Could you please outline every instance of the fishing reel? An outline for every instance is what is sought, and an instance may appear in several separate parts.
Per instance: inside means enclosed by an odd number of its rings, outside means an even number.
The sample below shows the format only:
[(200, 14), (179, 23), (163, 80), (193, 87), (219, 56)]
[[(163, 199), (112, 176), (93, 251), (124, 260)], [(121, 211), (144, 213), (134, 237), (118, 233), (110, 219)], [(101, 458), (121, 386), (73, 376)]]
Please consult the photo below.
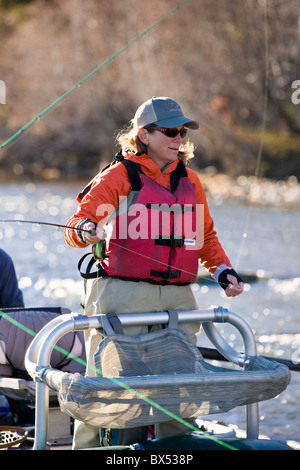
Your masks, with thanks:
[[(102, 261), (104, 259), (109, 257), (106, 254), (106, 242), (105, 238), (101, 239), (97, 242), (97, 243), (92, 246), (92, 251), (94, 260), (98, 261)], [(96, 235), (96, 230), (89, 230), (89, 233), (92, 235)], [(103, 233), (105, 234), (105, 230), (102, 228)]]
[(106, 254), (106, 240), (104, 239), (102, 240), (101, 240), (94, 245), (93, 244), (92, 250), (94, 259), (98, 261), (102, 261), (104, 259), (109, 257)]

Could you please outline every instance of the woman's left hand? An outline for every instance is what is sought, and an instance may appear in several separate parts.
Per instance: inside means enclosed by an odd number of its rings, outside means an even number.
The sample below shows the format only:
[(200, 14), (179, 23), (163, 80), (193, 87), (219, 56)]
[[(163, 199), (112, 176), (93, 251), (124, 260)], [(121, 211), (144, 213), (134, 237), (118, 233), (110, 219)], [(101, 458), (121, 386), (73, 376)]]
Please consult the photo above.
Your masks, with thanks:
[(237, 278), (234, 276), (230, 274), (228, 274), (227, 277), (227, 279), (229, 282), (230, 283), (225, 290), (227, 297), (234, 297), (242, 293), (244, 289), (244, 283), (242, 282), (238, 282)]

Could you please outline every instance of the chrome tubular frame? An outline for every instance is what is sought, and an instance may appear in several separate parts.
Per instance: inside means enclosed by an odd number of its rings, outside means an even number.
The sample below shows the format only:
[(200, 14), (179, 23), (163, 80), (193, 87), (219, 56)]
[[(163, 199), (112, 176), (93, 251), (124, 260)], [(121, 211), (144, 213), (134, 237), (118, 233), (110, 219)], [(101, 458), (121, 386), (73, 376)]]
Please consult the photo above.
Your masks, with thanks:
[[(35, 432), (34, 450), (44, 450), (47, 445), (49, 402), (49, 388), (41, 379), (44, 369), (50, 367), (50, 359), (53, 348), (60, 338), (70, 331), (77, 331), (100, 327), (102, 315), (89, 317), (72, 313), (59, 316), (47, 324), (36, 336), (28, 348), (25, 358), (25, 365), (28, 372), (36, 382)], [(222, 307), (205, 310), (178, 311), (178, 323), (200, 322), (207, 336), (221, 354), (234, 364), (247, 368), (247, 358), (257, 355), (256, 344), (251, 328), (242, 318)], [(123, 326), (167, 324), (169, 320), (169, 312), (154, 312), (150, 313), (118, 314)], [(219, 333), (214, 323), (228, 323), (236, 327), (242, 337), (244, 344), (244, 354), (239, 353), (229, 345)], [(257, 439), (259, 432), (258, 403), (247, 405), (247, 439)]]

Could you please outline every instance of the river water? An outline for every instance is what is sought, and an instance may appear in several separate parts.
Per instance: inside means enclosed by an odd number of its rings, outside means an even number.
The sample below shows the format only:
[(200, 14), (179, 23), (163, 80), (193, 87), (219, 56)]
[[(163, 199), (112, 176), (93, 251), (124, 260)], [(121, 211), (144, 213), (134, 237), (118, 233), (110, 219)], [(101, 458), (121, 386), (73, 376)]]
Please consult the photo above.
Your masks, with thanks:
[[(242, 316), (251, 326), (254, 332), (260, 354), (290, 359), (296, 362), (300, 362), (300, 277), (299, 270), (300, 248), (300, 186), (295, 183), (281, 190), (282, 198), (277, 184), (268, 182), (255, 189), (251, 199), (240, 197), (225, 197), (212, 191), (208, 197), (210, 209), (219, 237), (228, 256), (241, 275), (249, 274), (255, 278), (254, 282), (247, 282), (242, 296), (229, 300), (214, 282), (193, 285), (200, 309), (205, 309), (213, 305), (222, 306)], [(66, 245), (62, 229), (34, 224), (0, 223), (0, 246), (12, 256), (27, 307), (64, 306), (82, 314), (83, 282), (77, 270), (77, 261), (87, 250), (74, 249)], [(0, 187), (1, 199), (0, 219), (22, 219), (64, 224), (77, 208), (76, 195), (86, 183), (64, 183), (2, 182)], [(260, 423), (260, 433), (300, 441), (300, 372), (292, 372), (292, 380), (286, 391), (273, 400), (261, 403), (259, 407)], [(243, 408), (234, 410), (227, 414), (215, 417), (228, 424), (234, 423), (245, 429), (245, 412)], [(239, 335), (231, 327), (223, 329), (224, 338), (239, 351), (241, 346)], [(211, 347), (202, 332), (199, 336), (199, 344)], [(261, 190), (261, 197), (253, 202), (253, 196)], [(243, 187), (244, 182), (240, 180), (239, 189)]]

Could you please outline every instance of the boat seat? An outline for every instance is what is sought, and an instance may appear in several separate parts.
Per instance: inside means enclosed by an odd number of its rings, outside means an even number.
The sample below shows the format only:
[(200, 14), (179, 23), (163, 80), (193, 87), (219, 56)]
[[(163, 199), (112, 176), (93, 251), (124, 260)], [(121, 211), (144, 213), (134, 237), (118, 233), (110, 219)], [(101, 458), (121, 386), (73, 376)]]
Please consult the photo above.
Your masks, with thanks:
[[(11, 400), (27, 400), (35, 403), (35, 393), (36, 385), (26, 370), (24, 362), (26, 351), (34, 336), (46, 325), (56, 317), (70, 313), (70, 310), (62, 307), (42, 307), (40, 308), (18, 308), (0, 309), (0, 394), (4, 395)], [(85, 357), (84, 342), (83, 334), (73, 332), (65, 337), (57, 344), (61, 349), (54, 350), (51, 356), (51, 364), (60, 370), (71, 372), (84, 373), (85, 368), (82, 364), (67, 357), (72, 354), (80, 358), (84, 361)], [(50, 393), (50, 402), (57, 402), (56, 393)]]
[[(0, 393), (7, 398), (10, 408), (14, 410), (14, 418), (23, 424), (23, 419), (30, 419), (25, 410), (33, 408), (36, 400), (36, 383), (27, 372), (24, 363), (26, 351), (34, 336), (46, 325), (52, 320), (66, 314), (70, 313), (69, 309), (59, 307), (41, 308), (4, 309), (0, 310)], [(57, 343), (58, 348), (54, 350), (51, 356), (51, 364), (59, 370), (75, 373), (83, 374), (85, 370), (84, 362), (85, 358), (84, 338), (82, 332), (71, 332)], [(49, 409), (48, 444), (59, 445), (71, 442), (70, 429), (70, 417), (60, 411), (56, 392), (50, 390), (49, 397)], [(72, 355), (81, 359), (81, 363), (71, 359)]]
[(0, 377), (13, 377), (13, 370), (12, 366), (11, 366), (7, 363), (0, 363)]
[[(46, 406), (48, 390), (56, 391), (62, 412), (76, 419), (97, 426), (114, 429), (127, 429), (177, 419), (182, 419), (228, 411), (234, 407), (246, 405), (248, 415), (247, 419), (248, 437), (258, 438), (258, 414), (256, 405), (260, 401), (275, 397), (287, 387), (291, 377), (288, 366), (257, 356), (255, 341), (251, 329), (238, 315), (221, 308), (200, 311), (177, 312), (179, 322), (197, 321), (202, 323), (203, 328), (220, 352), (235, 364), (233, 368), (217, 367), (205, 361), (197, 348), (189, 342), (183, 332), (174, 327), (174, 320), (171, 326), (145, 335), (134, 337), (114, 332), (114, 322), (109, 322), (107, 315), (98, 315), (93, 317), (77, 316), (73, 314), (62, 316), (61, 321), (53, 321), (33, 340), (26, 354), (25, 366), (41, 391), (37, 395), (41, 403), (36, 403), (36, 410), (40, 427), (34, 449), (44, 449), (47, 432), (47, 411)], [(102, 329), (106, 334), (95, 355), (95, 363), (98, 376), (89, 377), (57, 370), (49, 365), (49, 358), (56, 341), (69, 331), (85, 330), (91, 328)], [(236, 327), (242, 335), (244, 341), (245, 353), (241, 354), (222, 342), (212, 327), (214, 322), (221, 323), (230, 323)], [(121, 314), (116, 317), (123, 326), (168, 324), (171, 317), (170, 312), (157, 312), (146, 314)], [(235, 365), (241, 366), (238, 370)]]
[(257, 356), (248, 357), (247, 370), (239, 370), (211, 365), (204, 360), (198, 348), (190, 343), (181, 331), (169, 327), (152, 333), (135, 337), (117, 334), (110, 334), (101, 342), (95, 356), (95, 363), (98, 377), (88, 377), (56, 371), (52, 368), (45, 370), (41, 378), (51, 389), (57, 392), (61, 409), (74, 418), (92, 425), (114, 429), (124, 429), (160, 423), (172, 419), (174, 415), (184, 419), (193, 417), (226, 412), (236, 407), (274, 398), (286, 388), (290, 379), (290, 372), (286, 366)]
[[(13, 377), (18, 379), (23, 378), (31, 381), (31, 379), (25, 368), (24, 359), (26, 351), (33, 338), (45, 325), (58, 316), (70, 313), (69, 309), (58, 307), (53, 307), (47, 308), (44, 307), (40, 308), (18, 308), (0, 309), (0, 377)], [(84, 339), (82, 334), (71, 332), (58, 342), (56, 350), (54, 348), (51, 358), (51, 365), (57, 369), (72, 372), (84, 373), (85, 367), (80, 363), (69, 358), (72, 354), (84, 360), (85, 356)]]

